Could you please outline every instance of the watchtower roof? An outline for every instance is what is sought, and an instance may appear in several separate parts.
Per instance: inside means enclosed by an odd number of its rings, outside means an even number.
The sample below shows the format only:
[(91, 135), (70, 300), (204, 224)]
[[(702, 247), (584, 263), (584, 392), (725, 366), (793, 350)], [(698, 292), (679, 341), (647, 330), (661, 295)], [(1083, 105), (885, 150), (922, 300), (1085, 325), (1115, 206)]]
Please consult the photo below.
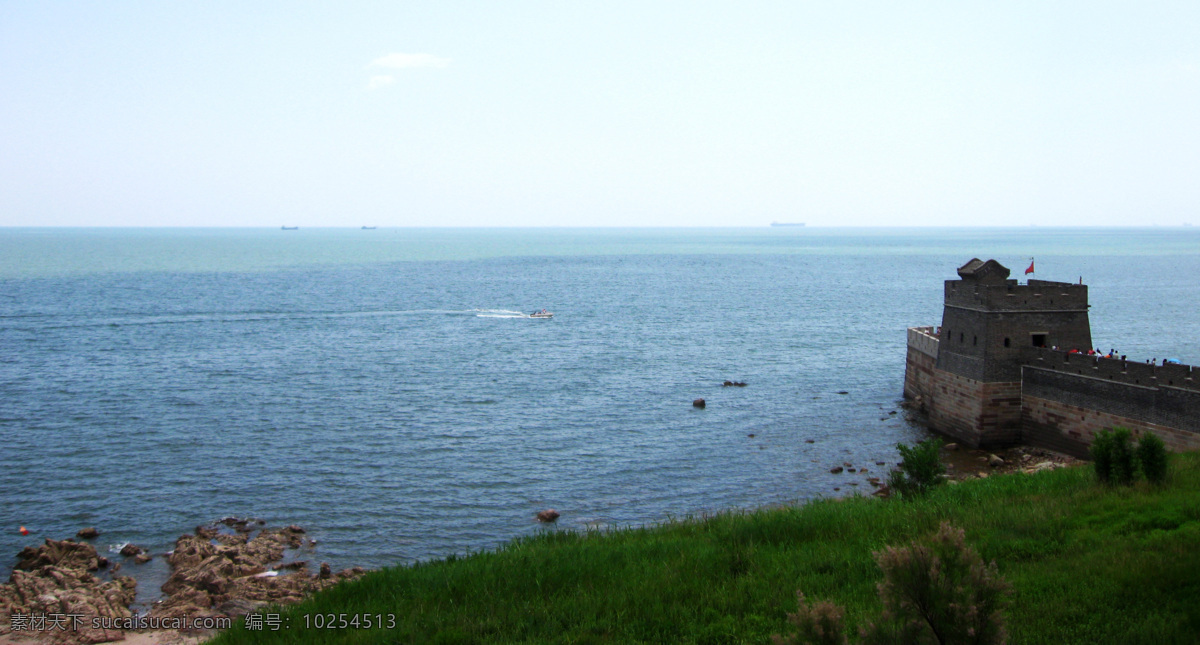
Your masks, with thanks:
[(1010, 274), (1010, 270), (993, 259), (982, 261), (977, 258), (973, 258), (957, 270), (958, 275), (964, 280), (987, 284), (1003, 284)]

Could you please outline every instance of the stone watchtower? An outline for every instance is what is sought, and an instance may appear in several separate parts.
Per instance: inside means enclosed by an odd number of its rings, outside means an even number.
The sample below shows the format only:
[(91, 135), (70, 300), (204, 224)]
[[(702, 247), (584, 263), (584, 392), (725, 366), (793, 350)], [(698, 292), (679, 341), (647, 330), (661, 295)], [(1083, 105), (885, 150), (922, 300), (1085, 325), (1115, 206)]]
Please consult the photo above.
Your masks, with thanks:
[(1008, 278), (1010, 271), (995, 261), (973, 259), (958, 269), (960, 279), (945, 281), (942, 327), (909, 327), (904, 392), (910, 404), (926, 412), (930, 427), (974, 448), (1027, 443), (1084, 456), (1100, 431), (1117, 426), (1129, 428), (1135, 437), (1152, 432), (1174, 450), (1200, 450), (1200, 367), (1173, 362), (1160, 365), (1086, 353), (1092, 344), (1088, 311), (1088, 288), (1082, 284), (1030, 280), (1024, 285)]
[(1076, 348), (1085, 351), (1091, 347), (1087, 286), (1030, 279), (1024, 286), (1008, 278), (1011, 271), (994, 260), (972, 259), (957, 270), (960, 279), (945, 281), (943, 321), (934, 350), (913, 358), (913, 342), (910, 342), (910, 363), (925, 361), (928, 372), (923, 384), (914, 386), (923, 399), (934, 427), (972, 446), (1005, 445), (1021, 441), (1021, 368), (1040, 347)]

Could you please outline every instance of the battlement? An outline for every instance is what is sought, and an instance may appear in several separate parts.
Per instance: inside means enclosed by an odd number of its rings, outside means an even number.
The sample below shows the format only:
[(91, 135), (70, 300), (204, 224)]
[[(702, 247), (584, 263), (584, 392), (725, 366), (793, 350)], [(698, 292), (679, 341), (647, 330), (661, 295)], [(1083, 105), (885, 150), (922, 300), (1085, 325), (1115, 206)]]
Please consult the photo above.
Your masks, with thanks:
[(1047, 369), (1063, 373), (1102, 379), (1130, 385), (1145, 387), (1171, 387), (1200, 391), (1200, 368), (1182, 364), (1170, 364), (1158, 365), (1116, 358), (1108, 358), (1045, 348), (1028, 348), (1024, 363), (1031, 367)]
[(945, 305), (962, 308), (990, 312), (1016, 311), (1029, 312), (1079, 311), (1086, 312), (1088, 307), (1088, 293), (1086, 285), (1038, 280), (1029, 280), (1028, 284), (1022, 285), (1015, 280), (1007, 280), (1002, 284), (985, 284), (964, 280), (947, 280), (944, 287)]
[(938, 330), (931, 326), (924, 327), (916, 327), (908, 329), (908, 347), (934, 359), (937, 357), (939, 344)]

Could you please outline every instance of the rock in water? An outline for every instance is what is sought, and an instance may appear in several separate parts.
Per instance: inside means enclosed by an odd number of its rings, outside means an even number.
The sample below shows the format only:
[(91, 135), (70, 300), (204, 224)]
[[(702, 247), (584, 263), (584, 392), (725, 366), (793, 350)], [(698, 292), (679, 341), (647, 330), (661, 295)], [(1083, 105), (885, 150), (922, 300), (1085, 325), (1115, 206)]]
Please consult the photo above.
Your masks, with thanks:
[(548, 509), (538, 512), (537, 517), (538, 521), (548, 523), (556, 521), (561, 516), (555, 509)]
[(89, 544), (73, 542), (69, 540), (57, 541), (47, 538), (44, 545), (40, 547), (25, 547), (18, 555), (18, 562), (13, 568), (17, 570), (35, 571), (51, 565), (66, 569), (93, 571), (99, 568), (99, 557), (94, 547)]
[(76, 536), (81, 539), (91, 539), (95, 538), (99, 536), (99, 531), (93, 527), (90, 527), (79, 530)]
[(698, 398), (693, 401), (692, 405), (696, 408), (702, 409), (706, 407), (706, 401), (702, 398)]

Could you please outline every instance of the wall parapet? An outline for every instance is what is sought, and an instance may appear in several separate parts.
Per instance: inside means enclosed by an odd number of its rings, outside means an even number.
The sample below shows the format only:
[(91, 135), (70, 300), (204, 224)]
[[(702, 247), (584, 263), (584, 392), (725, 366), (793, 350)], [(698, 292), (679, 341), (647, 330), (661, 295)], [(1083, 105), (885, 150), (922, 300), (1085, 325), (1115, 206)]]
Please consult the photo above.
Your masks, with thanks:
[(1086, 354), (1043, 348), (1028, 348), (1024, 364), (1031, 367), (1046, 369), (1074, 375), (1085, 376), (1130, 385), (1156, 388), (1169, 387), (1200, 391), (1200, 368), (1182, 364), (1169, 364), (1159, 365)]
[(974, 284), (961, 280), (947, 280), (944, 291), (946, 305), (986, 311), (1011, 311), (1028, 312), (1051, 311), (1088, 311), (1088, 294), (1086, 285), (1036, 280), (1029, 280), (1029, 284), (1021, 285), (1015, 280), (1008, 280), (1004, 285), (992, 285)]
[(908, 347), (922, 353), (935, 359), (937, 358), (939, 349), (939, 338), (938, 334), (941, 329), (931, 326), (908, 328), (908, 336), (907, 341)]
[(1169, 386), (1148, 386), (1106, 379), (1086, 374), (1027, 366), (1022, 372), (1022, 396), (1068, 404), (1080, 409), (1104, 413), (1185, 431), (1194, 437), (1200, 430), (1200, 391)]

